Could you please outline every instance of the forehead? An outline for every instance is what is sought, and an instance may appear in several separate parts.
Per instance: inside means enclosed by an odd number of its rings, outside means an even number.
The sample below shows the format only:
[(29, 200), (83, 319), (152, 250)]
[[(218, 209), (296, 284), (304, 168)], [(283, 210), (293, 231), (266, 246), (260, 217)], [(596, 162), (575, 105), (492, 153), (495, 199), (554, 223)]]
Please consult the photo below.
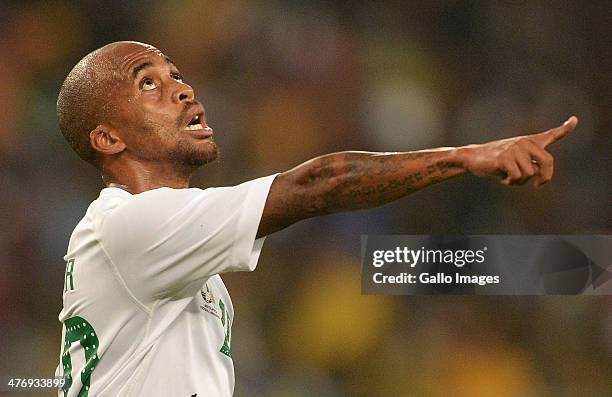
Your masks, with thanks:
[(156, 64), (157, 63), (170, 63), (169, 58), (158, 49), (150, 45), (142, 44), (129, 44), (113, 49), (112, 54), (115, 64), (120, 75), (124, 78), (131, 78), (133, 68), (145, 62)]

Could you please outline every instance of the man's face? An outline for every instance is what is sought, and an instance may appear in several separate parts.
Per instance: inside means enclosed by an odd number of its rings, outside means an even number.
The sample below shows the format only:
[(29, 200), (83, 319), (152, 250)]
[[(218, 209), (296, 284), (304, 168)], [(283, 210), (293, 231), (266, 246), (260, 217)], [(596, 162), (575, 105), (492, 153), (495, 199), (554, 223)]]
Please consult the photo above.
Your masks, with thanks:
[(182, 76), (172, 61), (154, 47), (134, 43), (123, 45), (113, 50), (112, 55), (117, 62), (118, 84), (113, 97), (114, 116), (111, 122), (125, 143), (129, 155), (140, 160), (168, 162), (176, 166), (198, 167), (218, 158), (218, 149), (212, 137), (214, 131), (207, 126), (203, 106), (195, 99), (193, 89), (183, 81)]

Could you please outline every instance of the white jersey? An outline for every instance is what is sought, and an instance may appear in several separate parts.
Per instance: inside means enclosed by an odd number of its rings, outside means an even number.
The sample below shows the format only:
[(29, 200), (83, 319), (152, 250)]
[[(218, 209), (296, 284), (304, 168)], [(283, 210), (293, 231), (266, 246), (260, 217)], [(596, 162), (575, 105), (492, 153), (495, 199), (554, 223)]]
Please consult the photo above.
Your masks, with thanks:
[(264, 239), (255, 237), (274, 174), (232, 187), (200, 189), (195, 188), (183, 189), (161, 188), (134, 195), (117, 188), (105, 188), (91, 205), (71, 236), (67, 252), (63, 307), (58, 319), (63, 323), (61, 357), (55, 375), (64, 376), (66, 393), (60, 390), (59, 396), (173, 396), (180, 397), (231, 396), (234, 388), (234, 371), (231, 356), (231, 330), (234, 314), (232, 302), (219, 274), (234, 271), (251, 271), (255, 268)]

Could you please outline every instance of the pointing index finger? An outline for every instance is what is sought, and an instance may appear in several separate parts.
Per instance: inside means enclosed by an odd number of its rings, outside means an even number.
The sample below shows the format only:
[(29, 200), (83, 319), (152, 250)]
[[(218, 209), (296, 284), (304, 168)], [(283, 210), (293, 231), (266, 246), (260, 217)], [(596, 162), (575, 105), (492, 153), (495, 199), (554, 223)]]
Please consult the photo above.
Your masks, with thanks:
[(545, 148), (551, 144), (565, 137), (574, 130), (578, 122), (577, 116), (571, 116), (564, 124), (560, 126), (539, 134), (536, 134), (537, 139), (536, 142), (540, 147)]

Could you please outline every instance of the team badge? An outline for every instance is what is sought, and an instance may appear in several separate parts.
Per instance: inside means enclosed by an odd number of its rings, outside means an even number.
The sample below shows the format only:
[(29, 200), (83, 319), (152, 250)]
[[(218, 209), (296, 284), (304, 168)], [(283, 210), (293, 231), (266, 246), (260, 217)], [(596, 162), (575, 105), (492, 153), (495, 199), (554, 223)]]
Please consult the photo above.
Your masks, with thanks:
[(214, 297), (207, 284), (205, 284), (206, 291), (204, 291), (204, 287), (202, 288), (200, 292), (202, 296), (206, 303), (211, 303), (214, 301)]
[(200, 291), (200, 293), (204, 301), (204, 305), (200, 305), (200, 309), (205, 311), (220, 319), (222, 318), (219, 312), (215, 306), (215, 298), (212, 292), (209, 288), (207, 284), (205, 284)]

